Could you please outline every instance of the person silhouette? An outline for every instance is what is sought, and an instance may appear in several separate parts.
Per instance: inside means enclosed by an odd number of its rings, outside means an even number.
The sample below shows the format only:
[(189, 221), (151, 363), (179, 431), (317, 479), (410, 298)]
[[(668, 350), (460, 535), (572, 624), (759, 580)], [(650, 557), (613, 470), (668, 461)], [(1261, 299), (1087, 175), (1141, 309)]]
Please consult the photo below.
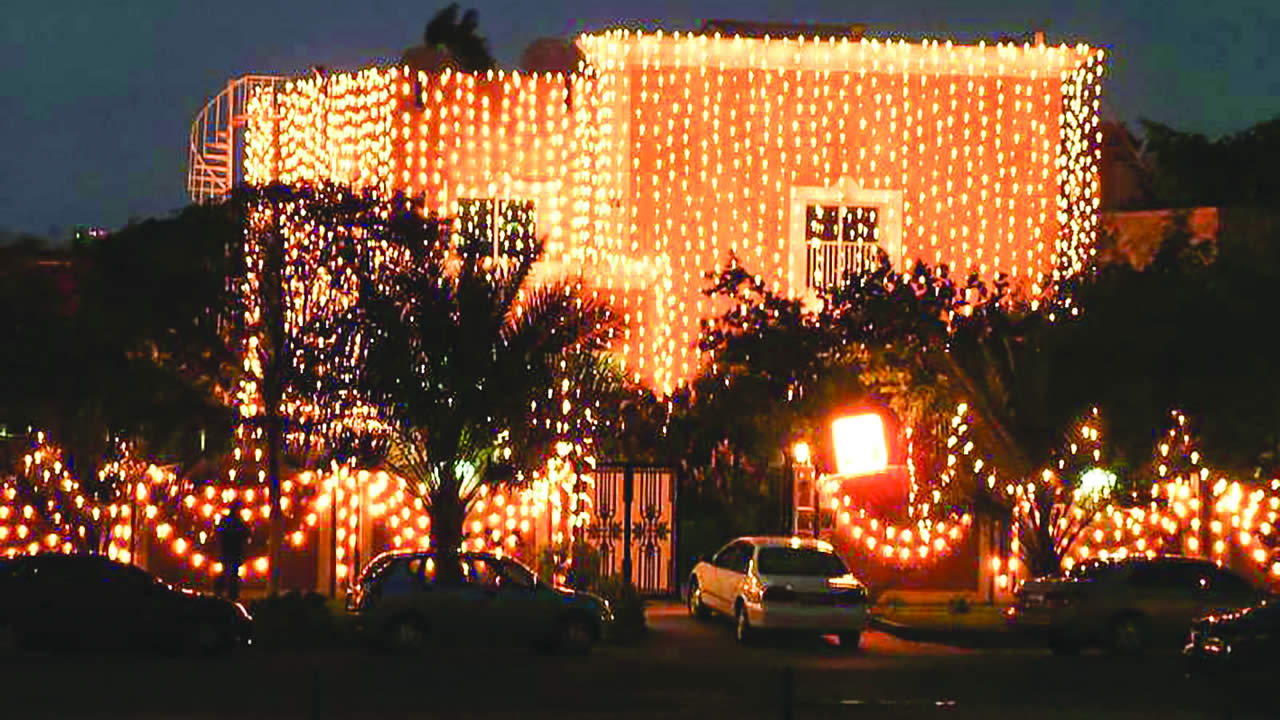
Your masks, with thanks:
[(217, 530), (221, 560), (223, 568), (223, 577), (222, 588), (228, 598), (234, 601), (238, 600), (240, 585), (239, 571), (245, 559), (245, 551), (250, 531), (241, 516), (243, 506), (238, 500), (231, 504), (225, 517), (219, 522)]

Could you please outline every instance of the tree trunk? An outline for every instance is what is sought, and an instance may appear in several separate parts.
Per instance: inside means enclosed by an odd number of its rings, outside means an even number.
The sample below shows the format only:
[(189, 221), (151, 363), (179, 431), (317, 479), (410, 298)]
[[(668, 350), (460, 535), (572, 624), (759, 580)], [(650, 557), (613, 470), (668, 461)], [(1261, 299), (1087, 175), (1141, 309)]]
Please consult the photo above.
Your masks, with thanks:
[(282, 438), (279, 402), (277, 398), (266, 410), (267, 459), (268, 463), (267, 476), (270, 504), (270, 514), (268, 548), (269, 573), (268, 578), (268, 595), (278, 595), (281, 589), (282, 557), (284, 525), (281, 503), (281, 482), (280, 478), (282, 445)]
[(446, 487), (434, 494), (429, 509), (430, 521), (430, 543), (434, 552), (435, 570), (435, 580), (437, 584), (450, 586), (462, 584), (463, 578), (459, 555), (459, 549), (463, 541), (464, 509), (456, 491)]
[(279, 209), (272, 204), (272, 232), (265, 242), (262, 273), (259, 283), (259, 304), (261, 319), (266, 336), (267, 350), (263, 363), (262, 392), (267, 448), (267, 478), (270, 506), (268, 549), (268, 594), (273, 595), (280, 593), (284, 521), (281, 508), (281, 483), (280, 474), (283, 439), (282, 403), (287, 369), (292, 360), (286, 322), (286, 303), (284, 295), (285, 238), (279, 227)]

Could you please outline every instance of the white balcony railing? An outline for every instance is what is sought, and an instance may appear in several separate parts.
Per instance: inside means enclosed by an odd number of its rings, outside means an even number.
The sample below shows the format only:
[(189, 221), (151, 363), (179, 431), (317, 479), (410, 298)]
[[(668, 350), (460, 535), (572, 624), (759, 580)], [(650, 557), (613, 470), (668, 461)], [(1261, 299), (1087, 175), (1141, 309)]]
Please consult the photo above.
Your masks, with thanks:
[(825, 290), (838, 286), (846, 276), (866, 273), (878, 266), (881, 249), (877, 243), (809, 240), (806, 250), (806, 289)]

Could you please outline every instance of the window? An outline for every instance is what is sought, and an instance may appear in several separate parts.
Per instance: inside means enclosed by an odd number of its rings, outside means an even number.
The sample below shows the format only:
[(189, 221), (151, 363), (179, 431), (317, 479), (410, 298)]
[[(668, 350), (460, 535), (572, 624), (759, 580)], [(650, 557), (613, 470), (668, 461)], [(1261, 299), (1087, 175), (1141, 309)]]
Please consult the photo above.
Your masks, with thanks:
[(464, 575), (466, 584), (486, 589), (498, 589), (503, 583), (503, 569), (499, 560), (483, 557), (473, 557), (464, 560)]
[(898, 189), (862, 187), (854, 177), (842, 176), (829, 184), (820, 186), (793, 186), (790, 190), (789, 214), (787, 226), (789, 256), (787, 278), (790, 289), (801, 295), (822, 292), (837, 286), (845, 277), (867, 272), (885, 259), (896, 267), (903, 261), (902, 250), (904, 211), (904, 193)]
[(1173, 589), (1184, 591), (1197, 591), (1207, 588), (1208, 569), (1200, 563), (1167, 562), (1137, 563), (1132, 572), (1131, 581), (1134, 585), (1147, 588), (1164, 590)]
[(714, 559), (714, 563), (717, 567), (744, 574), (749, 563), (753, 549), (751, 544), (740, 542), (731, 545), (721, 551)]
[(1220, 568), (1216, 568), (1211, 571), (1209, 578), (1209, 590), (1218, 593), (1232, 595), (1249, 595), (1255, 592), (1253, 588), (1248, 581), (1232, 572)]
[(410, 593), (422, 586), (421, 573), (422, 558), (414, 557), (396, 559), (381, 575), (380, 589), (383, 596), (392, 596)]
[(841, 559), (834, 554), (810, 548), (776, 547), (765, 547), (760, 550), (757, 560), (758, 569), (761, 574), (808, 576), (827, 578), (845, 576), (849, 572)]
[(827, 289), (839, 285), (846, 276), (860, 274), (874, 268), (879, 259), (880, 249), (879, 211), (875, 206), (810, 204), (805, 207), (806, 288)]
[(458, 210), (455, 229), (455, 241), (460, 249), (496, 256), (515, 257), (533, 247), (536, 230), (536, 203), (531, 199), (515, 199), (467, 198), (458, 200)]
[(502, 581), (504, 586), (509, 585), (514, 587), (533, 588), (536, 583), (533, 573), (528, 569), (519, 563), (505, 559), (502, 564)]

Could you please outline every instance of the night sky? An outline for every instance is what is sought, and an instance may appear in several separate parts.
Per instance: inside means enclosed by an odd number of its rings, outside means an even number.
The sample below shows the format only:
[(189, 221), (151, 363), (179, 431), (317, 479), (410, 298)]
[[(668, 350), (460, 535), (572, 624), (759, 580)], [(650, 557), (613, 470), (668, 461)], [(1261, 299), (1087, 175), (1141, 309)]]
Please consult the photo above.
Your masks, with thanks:
[[(342, 70), (397, 59), (404, 48), (420, 41), (424, 23), (446, 0), (219, 0), (213, 3), (184, 0), (6, 0), (0, 24), (0, 228), (60, 236), (76, 225), (120, 226), (129, 219), (167, 214), (185, 204), (186, 145), (191, 121), (206, 100), (232, 76), (248, 73), (297, 74), (315, 63)], [(863, 22), (873, 37), (933, 37), (963, 41), (1045, 30), (1050, 44), (1080, 40), (1112, 49), (1105, 87), (1104, 118), (1131, 122), (1145, 116), (1181, 129), (1217, 136), (1280, 115), (1280, 52), (1269, 44), (1280, 35), (1280, 0), (1025, 0), (1018, 2), (991, 0), (924, 0), (777, 2), (758, 0), (562, 0), (549, 2), (472, 0), (461, 5), (479, 9), (481, 30), (501, 64), (512, 67), (530, 40), (620, 25), (690, 29), (706, 18), (809, 22)]]

